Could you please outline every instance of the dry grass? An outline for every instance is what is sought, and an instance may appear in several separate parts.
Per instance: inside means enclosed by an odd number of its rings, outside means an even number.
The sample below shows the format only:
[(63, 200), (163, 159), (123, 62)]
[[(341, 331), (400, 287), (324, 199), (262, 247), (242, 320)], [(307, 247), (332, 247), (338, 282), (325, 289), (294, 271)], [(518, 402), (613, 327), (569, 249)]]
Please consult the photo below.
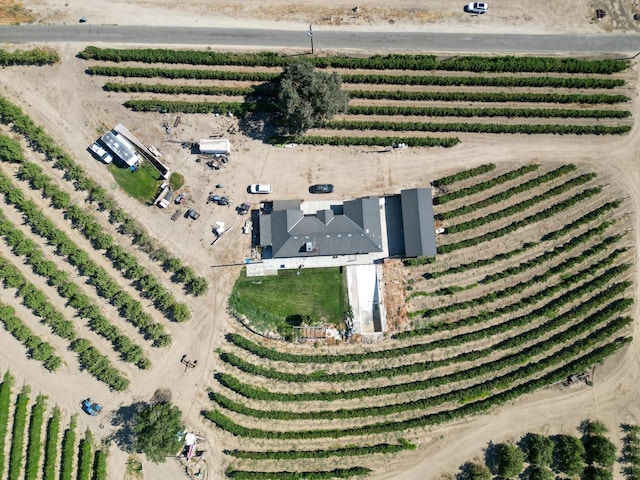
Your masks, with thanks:
[(11, 0), (0, 0), (0, 24), (7, 25), (19, 23), (32, 22), (34, 21), (34, 17), (32, 13), (24, 7), (22, 3)]

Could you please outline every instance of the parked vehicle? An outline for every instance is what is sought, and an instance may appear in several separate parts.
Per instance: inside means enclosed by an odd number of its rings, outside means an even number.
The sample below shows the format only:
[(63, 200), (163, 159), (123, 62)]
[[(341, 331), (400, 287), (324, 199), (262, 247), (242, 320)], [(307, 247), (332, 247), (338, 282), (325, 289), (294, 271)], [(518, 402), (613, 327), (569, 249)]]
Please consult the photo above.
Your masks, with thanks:
[(331, 184), (317, 184), (309, 187), (309, 193), (316, 194), (325, 194), (332, 193), (334, 188), (335, 187)]
[(198, 219), (200, 215), (197, 211), (193, 209), (188, 209), (185, 215), (185, 216), (192, 219), (196, 220)]
[(470, 2), (465, 8), (466, 11), (470, 13), (482, 14), (487, 13), (489, 9), (489, 5), (487, 3), (479, 2)]
[(271, 194), (272, 192), (272, 186), (268, 184), (253, 184), (248, 187), (248, 192), (254, 194)]
[(96, 416), (97, 415), (101, 412), (102, 408), (103, 407), (99, 404), (93, 402), (91, 398), (88, 398), (82, 401), (82, 408), (84, 412), (92, 416)]
[(89, 148), (89, 149), (95, 156), (106, 164), (110, 164), (113, 160), (112, 155), (108, 153), (105, 149), (96, 142), (92, 143)]
[(248, 203), (246, 202), (236, 207), (236, 210), (239, 215), (244, 215), (248, 213), (251, 207), (252, 206)]

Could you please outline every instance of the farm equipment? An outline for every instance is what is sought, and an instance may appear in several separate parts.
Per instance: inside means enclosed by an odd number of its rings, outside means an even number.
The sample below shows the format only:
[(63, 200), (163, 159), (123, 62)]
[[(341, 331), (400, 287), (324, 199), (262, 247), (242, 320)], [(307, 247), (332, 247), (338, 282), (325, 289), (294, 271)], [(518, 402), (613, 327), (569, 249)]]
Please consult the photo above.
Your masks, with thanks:
[(88, 398), (82, 401), (82, 408), (84, 412), (92, 416), (96, 416), (100, 413), (102, 409), (102, 405), (93, 402), (91, 398)]
[(220, 221), (219, 221), (213, 226), (212, 230), (216, 237), (210, 245), (214, 245), (223, 235), (227, 233), (233, 229), (233, 227), (231, 227), (225, 228), (225, 223)]
[(213, 194), (211, 191), (207, 200), (207, 204), (212, 202), (217, 204), (218, 205), (224, 205), (229, 206), (231, 202), (227, 196), (222, 196)]

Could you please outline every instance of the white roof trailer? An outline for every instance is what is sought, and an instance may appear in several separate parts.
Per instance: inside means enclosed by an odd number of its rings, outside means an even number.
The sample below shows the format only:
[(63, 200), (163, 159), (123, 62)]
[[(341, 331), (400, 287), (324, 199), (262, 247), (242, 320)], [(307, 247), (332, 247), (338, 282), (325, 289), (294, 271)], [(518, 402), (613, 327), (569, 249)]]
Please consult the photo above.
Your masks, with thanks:
[(133, 146), (121, 135), (113, 131), (109, 131), (102, 136), (101, 139), (106, 146), (120, 159), (129, 166), (134, 166), (140, 160)]
[(228, 139), (201, 139), (199, 143), (199, 147), (200, 153), (211, 154), (230, 154), (230, 143)]

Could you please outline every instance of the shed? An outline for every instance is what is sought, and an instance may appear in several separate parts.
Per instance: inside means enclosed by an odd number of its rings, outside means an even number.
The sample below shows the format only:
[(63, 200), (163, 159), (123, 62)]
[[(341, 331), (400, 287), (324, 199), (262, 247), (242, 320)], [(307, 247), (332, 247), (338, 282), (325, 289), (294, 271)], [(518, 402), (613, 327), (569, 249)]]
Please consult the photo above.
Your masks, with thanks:
[(230, 143), (228, 139), (216, 138), (218, 139), (201, 139), (199, 142), (199, 149), (200, 153), (209, 154), (230, 154)]

